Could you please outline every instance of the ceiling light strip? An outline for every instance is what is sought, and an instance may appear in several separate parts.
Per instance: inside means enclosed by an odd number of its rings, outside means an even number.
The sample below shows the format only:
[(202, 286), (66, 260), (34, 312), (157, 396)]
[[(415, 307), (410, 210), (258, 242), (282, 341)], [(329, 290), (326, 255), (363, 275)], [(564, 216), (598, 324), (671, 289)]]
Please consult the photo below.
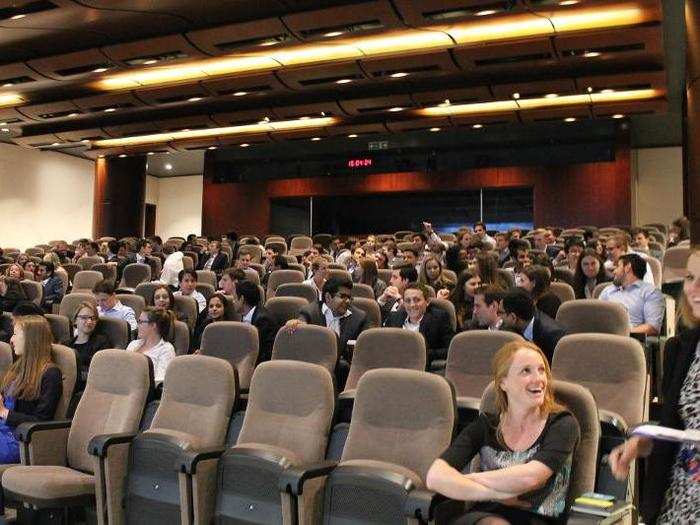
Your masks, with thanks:
[(658, 8), (654, 8), (648, 1), (631, 2), (627, 1), (596, 8), (580, 8), (497, 16), (491, 19), (394, 31), (377, 35), (334, 40), (330, 42), (294, 45), (278, 49), (266, 48), (256, 53), (244, 53), (173, 65), (164, 65), (108, 75), (92, 84), (96, 89), (110, 91), (142, 88), (192, 82), (216, 77), (268, 72), (288, 67), (347, 62), (359, 59), (395, 56), (418, 52), (445, 50), (458, 46), (481, 45), (485, 43), (541, 37), (584, 30), (593, 30), (632, 26), (659, 20)]

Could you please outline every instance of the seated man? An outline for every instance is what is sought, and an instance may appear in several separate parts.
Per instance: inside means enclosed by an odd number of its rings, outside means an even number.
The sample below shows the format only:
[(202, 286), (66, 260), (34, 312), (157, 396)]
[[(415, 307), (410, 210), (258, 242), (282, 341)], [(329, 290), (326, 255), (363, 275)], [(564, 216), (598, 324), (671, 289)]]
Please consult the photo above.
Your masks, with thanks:
[(314, 288), (318, 296), (318, 300), (322, 301), (323, 298), (322, 293), (323, 286), (326, 280), (326, 277), (328, 273), (328, 261), (322, 257), (318, 256), (313, 259), (309, 267), (311, 274), (309, 278), (303, 281), (303, 283)]
[(528, 341), (534, 342), (543, 352), (551, 364), (555, 348), (559, 340), (566, 335), (566, 331), (550, 317), (536, 309), (534, 301), (527, 292), (521, 289), (516, 289), (505, 294), (502, 301), (503, 315), (502, 328), (516, 332)]
[(173, 293), (174, 296), (189, 296), (196, 300), (198, 307), (198, 311), (200, 314), (206, 309), (206, 299), (201, 293), (196, 290), (197, 280), (197, 273), (193, 270), (181, 270), (178, 275), (179, 290)]
[(407, 248), (402, 251), (402, 256), (404, 265), (412, 267), (418, 271), (420, 265), (420, 261), (418, 255), (418, 251), (414, 248)]
[(415, 267), (407, 265), (394, 267), (390, 278), (389, 285), (377, 299), (380, 307), (383, 321), (390, 313), (396, 311), (401, 307), (402, 301), (403, 293), (407, 285), (418, 280), (418, 275)]
[(208, 251), (200, 257), (199, 263), (200, 265), (200, 270), (209, 270), (215, 272), (217, 276), (221, 275), (223, 271), (228, 265), (228, 255), (221, 251), (221, 242), (217, 240), (209, 241), (208, 247)]
[(665, 304), (662, 292), (650, 284), (642, 281), (646, 271), (647, 264), (639, 254), (627, 254), (619, 257), (614, 273), (614, 282), (604, 289), (600, 296), (601, 300), (617, 302), (623, 305), (628, 311), (632, 333), (638, 333), (654, 337), (660, 333), (665, 311)]
[[(607, 239), (605, 247), (607, 258), (604, 265), (608, 275), (614, 278), (615, 269), (621, 256), (626, 254), (633, 253), (630, 249), (628, 235), (624, 233), (613, 236)], [(643, 281), (652, 285), (655, 285), (653, 275), (650, 265), (645, 261), (645, 266), (646, 270), (644, 274)]]
[(486, 285), (476, 289), (474, 294), (473, 317), (470, 329), (500, 330), (503, 320), (501, 317), (501, 303), (504, 294), (502, 290), (492, 285)]
[(450, 342), (454, 334), (448, 313), (444, 310), (428, 303), (429, 298), (426, 286), (416, 283), (410, 283), (405, 288), (403, 295), (403, 308), (389, 314), (383, 326), (399, 328), (420, 332), (424, 337), (428, 354), (428, 363), (436, 359), (445, 359)]
[(238, 283), (234, 290), (234, 304), (238, 312), (242, 317), (241, 321), (256, 327), (258, 331), (259, 341), (259, 350), (257, 363), (270, 360), (274, 342), (279, 326), (272, 316), (260, 303), (260, 291), (257, 285), (250, 281), (243, 280)]
[(245, 270), (249, 268), (252, 262), (252, 255), (248, 252), (239, 255), (238, 261), (236, 266), (242, 270)]
[(129, 325), (131, 331), (136, 331), (138, 327), (134, 311), (132, 308), (121, 303), (116, 296), (114, 282), (106, 279), (99, 282), (94, 286), (93, 290), (98, 306), (98, 313), (100, 317), (114, 318), (125, 320)]

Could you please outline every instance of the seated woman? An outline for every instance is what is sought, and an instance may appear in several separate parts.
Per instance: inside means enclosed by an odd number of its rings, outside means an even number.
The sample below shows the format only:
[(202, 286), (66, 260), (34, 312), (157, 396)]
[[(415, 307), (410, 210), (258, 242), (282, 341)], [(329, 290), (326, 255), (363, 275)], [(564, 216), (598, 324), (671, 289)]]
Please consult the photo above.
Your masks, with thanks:
[(389, 269), (389, 259), (387, 253), (382, 249), (375, 251), (374, 256), (375, 262), (378, 269)]
[(511, 285), (509, 279), (500, 272), (498, 270), (498, 260), (491, 251), (486, 253), (479, 253), (476, 257), (476, 262), (475, 271), (480, 278), (483, 285), (494, 285), (504, 290), (508, 290)]
[[(505, 344), (494, 357), (493, 366), (497, 414), (483, 413), (463, 430), (448, 449), (430, 467), (426, 480), (428, 488), (453, 499), (477, 503), (453, 523), (461, 524), (537, 524), (554, 522), (565, 510), (566, 497), (570, 480), (572, 457), (580, 435), (578, 423), (572, 414), (554, 402), (551, 373), (546, 357), (536, 345), (522, 340)], [(480, 461), (479, 472), (467, 473), (471, 460), (478, 454)]]
[(246, 278), (245, 272), (241, 269), (237, 268), (229, 268), (224, 270), (219, 281), (220, 292), (227, 296), (236, 296), (236, 286), (237, 282), (245, 280)]
[(138, 338), (127, 345), (127, 351), (142, 353), (150, 358), (154, 366), (154, 381), (158, 383), (162, 382), (168, 365), (176, 356), (173, 345), (165, 341), (170, 331), (173, 320), (172, 312), (159, 308), (147, 307), (141, 313), (138, 320)]
[(162, 308), (172, 313), (174, 319), (188, 323), (188, 316), (183, 312), (176, 309), (176, 302), (172, 291), (170, 287), (166, 285), (161, 285), (153, 289), (153, 294), (151, 299), (151, 303), (156, 308)]
[(26, 422), (45, 421), (53, 419), (62, 391), (62, 375), (59, 368), (52, 362), (52, 335), (48, 321), (43, 316), (31, 315), (14, 318), (14, 334), (10, 340), (17, 358), (6, 373), (2, 381), (0, 400), (0, 464), (19, 463), (19, 447), (14, 432), (19, 424)]
[(36, 275), (38, 280), (42, 283), (43, 289), (43, 297), (41, 306), (46, 312), (51, 313), (53, 304), (59, 304), (63, 296), (63, 283), (60, 277), (55, 274), (55, 268), (54, 263), (43, 261), (38, 265)]
[(10, 277), (0, 276), (0, 312), (12, 312), (16, 305), (21, 302), (27, 300), (27, 298), (23, 288), (18, 280)]
[(113, 346), (107, 335), (96, 329), (99, 322), (99, 316), (96, 306), (90, 302), (82, 302), (76, 309), (73, 318), (73, 325), (75, 329), (74, 335), (69, 344), (71, 348), (75, 349), (78, 355), (78, 372), (75, 390), (78, 393), (84, 390), (88, 372), (91, 361), (96, 352)]
[(360, 267), (360, 275), (357, 282), (371, 286), (374, 292), (375, 299), (379, 297), (383, 293), (387, 286), (387, 283), (378, 278), (378, 270), (377, 265), (374, 259), (370, 257), (361, 259), (359, 269)]
[(594, 248), (586, 248), (581, 254), (578, 259), (574, 275), (573, 287), (575, 292), (576, 299), (592, 299), (595, 287), (601, 283), (610, 281), (601, 258)]
[(528, 292), (535, 303), (537, 309), (554, 319), (561, 304), (561, 300), (553, 293), (550, 290), (551, 279), (549, 271), (545, 267), (538, 265), (532, 265), (522, 269), (522, 271), (516, 276), (517, 286)]
[(24, 271), (21, 265), (17, 263), (12, 263), (6, 270), (4, 275), (11, 278), (21, 281), (24, 277)]
[(457, 331), (462, 331), (469, 328), (473, 313), (474, 297), (476, 289), (482, 284), (481, 278), (474, 272), (465, 270), (460, 275), (453, 291), (450, 296), (450, 300), (455, 307), (457, 322)]
[(358, 245), (354, 250), (351, 259), (347, 263), (347, 269), (350, 273), (352, 277), (353, 282), (358, 282), (361, 275), (361, 261), (366, 258), (366, 253), (365, 249)]
[(438, 257), (431, 255), (426, 258), (420, 268), (418, 282), (432, 287), (436, 292), (438, 298), (448, 299), (456, 284), (451, 278), (445, 276), (442, 263)]
[(25, 277), (26, 279), (35, 280), (35, 272), (36, 266), (34, 261), (32, 260), (27, 260), (23, 265), (22, 267), (24, 271)]
[(211, 295), (207, 303), (206, 316), (200, 316), (200, 320), (197, 324), (190, 346), (191, 351), (198, 351), (200, 347), (202, 335), (205, 329), (209, 324), (220, 321), (230, 321), (235, 320), (236, 315), (234, 309), (232, 301), (230, 301), (222, 294), (218, 292)]

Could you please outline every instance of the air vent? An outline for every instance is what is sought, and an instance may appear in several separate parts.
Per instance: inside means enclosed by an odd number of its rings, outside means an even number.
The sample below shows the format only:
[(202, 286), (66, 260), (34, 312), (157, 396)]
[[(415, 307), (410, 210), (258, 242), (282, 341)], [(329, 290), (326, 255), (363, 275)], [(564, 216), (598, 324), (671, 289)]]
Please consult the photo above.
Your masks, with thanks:
[[(393, 105), (388, 105), (386, 106), (363, 107), (361, 107), (356, 110), (360, 113), (366, 113), (384, 111), (388, 111), (392, 109), (398, 107)], [(402, 110), (409, 109), (411, 107), (402, 106)]]
[(49, 1), (39, 0), (25, 3), (21, 5), (15, 5), (10, 7), (0, 8), (0, 20), (4, 20), (11, 19), (15, 17), (19, 18), (24, 16), (49, 10), (57, 8), (59, 6)]
[(67, 77), (68, 76), (78, 75), (93, 72), (103, 72), (110, 69), (115, 66), (110, 63), (94, 63), (96, 64), (91, 64), (68, 68), (63, 69), (55, 71), (58, 75)]
[(75, 109), (66, 110), (50, 113), (39, 114), (38, 116), (43, 119), (52, 119), (65, 117), (72, 116), (76, 116), (82, 112)]
[(373, 20), (363, 21), (347, 24), (313, 28), (300, 30), (300, 33), (303, 37), (308, 38), (320, 36), (339, 36), (345, 33), (353, 33), (364, 32), (373, 30), (384, 29), (384, 24), (379, 20), (375, 19)]
[(299, 84), (303, 86), (310, 86), (321, 85), (326, 84), (337, 83), (342, 80), (360, 80), (364, 78), (362, 75), (357, 74), (353, 75), (343, 75), (303, 80), (299, 80)]
[(18, 77), (8, 78), (4, 79), (0, 79), (0, 86), (5, 87), (9, 87), (17, 85), (32, 82), (36, 80), (28, 76), (20, 76)]
[(150, 65), (158, 63), (178, 60), (188, 58), (189, 54), (179, 51), (171, 51), (173, 52), (159, 53), (161, 54), (135, 57), (123, 60), (125, 63), (131, 66), (139, 66)]
[(584, 49), (569, 49), (563, 50), (562, 55), (565, 57), (574, 57), (583, 56), (590, 53), (604, 53), (609, 54), (626, 52), (637, 51), (644, 51), (646, 48), (645, 44), (641, 42), (642, 43), (609, 46), (588, 48)]
[(506, 57), (488, 58), (475, 60), (475, 64), (480, 67), (487, 66), (505, 65), (528, 62), (532, 61), (549, 60), (553, 57), (551, 53), (538, 53), (536, 54), (531, 54)]
[(498, 11), (507, 10), (509, 7), (509, 2), (485, 2), (482, 4), (474, 5), (422, 12), (422, 16), (427, 19), (437, 21), (474, 16), (478, 13), (488, 11)]
[(257, 86), (246, 86), (243, 88), (234, 88), (219, 90), (217, 90), (217, 94), (222, 96), (233, 95), (243, 93), (247, 94), (254, 93), (259, 93), (272, 90), (272, 87), (269, 85), (261, 85)]
[(228, 51), (251, 47), (260, 47), (273, 46), (291, 41), (291, 35), (284, 33), (284, 34), (280, 34), (263, 37), (259, 37), (248, 39), (223, 42), (215, 44), (217, 48), (223, 51)]
[(430, 65), (411, 67), (389, 70), (380, 71), (376, 71), (372, 73), (373, 77), (376, 78), (391, 77), (392, 75), (403, 74), (411, 74), (433, 72), (442, 70), (442, 68), (435, 64)]
[(199, 100), (192, 100), (195, 99), (203, 99), (205, 96), (184, 95), (184, 96), (181, 95), (177, 96), (156, 98), (157, 103), (166, 104), (182, 102), (195, 102)]
[(114, 111), (118, 109), (122, 109), (134, 107), (134, 104), (130, 103), (117, 103), (115, 104), (111, 104), (102, 106), (92, 107), (88, 108), (90, 112), (110, 112)]

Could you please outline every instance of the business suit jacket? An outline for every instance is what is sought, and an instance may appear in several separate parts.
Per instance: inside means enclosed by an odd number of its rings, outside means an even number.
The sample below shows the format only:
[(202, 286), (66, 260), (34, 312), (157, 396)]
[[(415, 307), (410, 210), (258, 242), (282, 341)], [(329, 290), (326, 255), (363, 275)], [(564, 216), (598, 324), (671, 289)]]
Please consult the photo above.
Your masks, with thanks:
[[(428, 362), (437, 359), (442, 359), (446, 358), (448, 348), (454, 332), (451, 326), (449, 315), (441, 308), (429, 305), (420, 323), (419, 331), (424, 337), (428, 354)], [(390, 313), (384, 325), (386, 327), (402, 328), (407, 317), (407, 311), (403, 308), (394, 312)]]
[(25, 422), (46, 421), (54, 418), (56, 409), (62, 392), (62, 375), (58, 367), (53, 366), (46, 369), (42, 375), (38, 398), (31, 400), (16, 399), (15, 405), (14, 409), (10, 410), (5, 423), (10, 427), (14, 429), (20, 424)]
[(392, 313), (392, 309), (398, 300), (399, 299), (389, 299), (384, 305), (380, 305), (380, 310), (381, 314), (382, 322), (386, 322), (388, 316)]
[(533, 326), (533, 341), (544, 353), (551, 364), (555, 348), (559, 340), (566, 335), (566, 331), (554, 320), (541, 311), (536, 311)]
[[(215, 257), (211, 267), (211, 271), (214, 271), (218, 276), (227, 268), (228, 264), (228, 258), (227, 253), (219, 252)], [(199, 270), (205, 270), (205, 265), (211, 256), (210, 254), (205, 255), (207, 256), (201, 258), (199, 262)]]
[(257, 363), (270, 360), (273, 346), (276, 335), (280, 327), (271, 314), (262, 306), (256, 306), (250, 323), (257, 328), (259, 337), (259, 351)]
[[(349, 340), (356, 340), (362, 331), (368, 328), (368, 321), (365, 312), (351, 305), (349, 309), (352, 313), (352, 315), (340, 319), (340, 328), (339, 343), (338, 347), (341, 354), (345, 354), (347, 349), (347, 344)], [(305, 306), (300, 310), (299, 318), (310, 324), (326, 327), (326, 319), (321, 310), (323, 303), (319, 301)]]
[[(661, 412), (660, 425), (678, 429), (685, 428), (678, 411), (678, 403), (682, 387), (694, 358), (697, 346), (700, 341), (700, 327), (684, 331), (680, 334), (667, 340), (665, 348), (665, 352), (662, 390), (664, 403)], [(658, 518), (665, 493), (670, 483), (672, 470), (679, 448), (678, 443), (655, 441), (651, 454), (647, 461), (647, 468), (644, 486), (644, 493), (640, 507), (645, 523), (654, 524)]]
[(50, 309), (54, 303), (60, 303), (63, 296), (63, 281), (57, 275), (53, 275), (43, 286), (43, 292), (42, 307)]

